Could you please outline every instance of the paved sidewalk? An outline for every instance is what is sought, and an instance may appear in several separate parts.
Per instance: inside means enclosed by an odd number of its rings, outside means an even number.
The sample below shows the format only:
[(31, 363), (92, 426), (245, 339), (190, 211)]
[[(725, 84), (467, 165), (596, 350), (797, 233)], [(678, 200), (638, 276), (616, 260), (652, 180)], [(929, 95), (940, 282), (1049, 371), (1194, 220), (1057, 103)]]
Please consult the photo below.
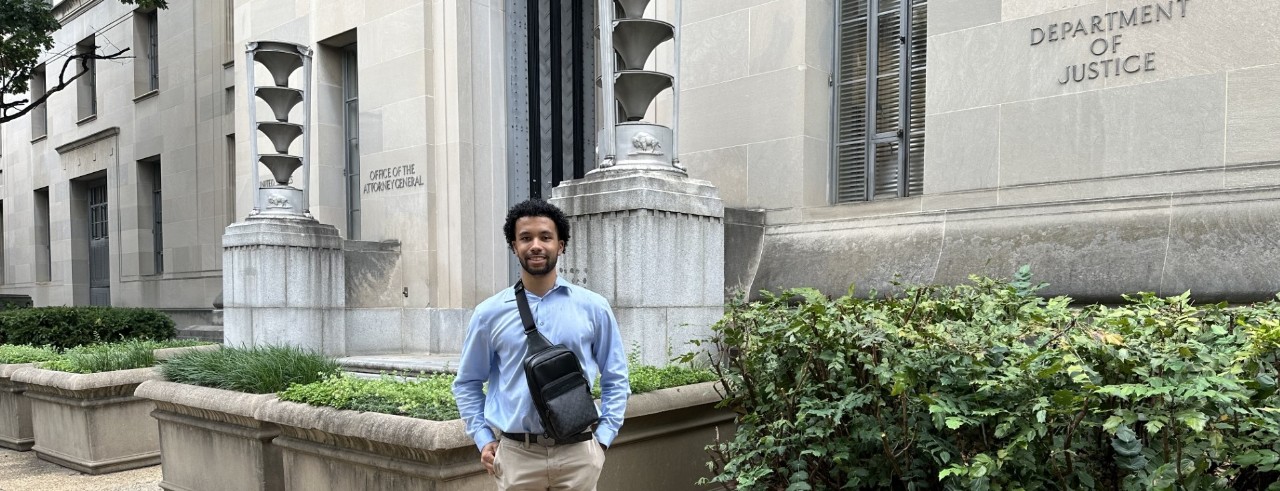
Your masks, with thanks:
[(158, 491), (161, 478), (160, 465), (96, 476), (84, 474), (38, 459), (33, 451), (21, 452), (0, 448), (0, 491)]

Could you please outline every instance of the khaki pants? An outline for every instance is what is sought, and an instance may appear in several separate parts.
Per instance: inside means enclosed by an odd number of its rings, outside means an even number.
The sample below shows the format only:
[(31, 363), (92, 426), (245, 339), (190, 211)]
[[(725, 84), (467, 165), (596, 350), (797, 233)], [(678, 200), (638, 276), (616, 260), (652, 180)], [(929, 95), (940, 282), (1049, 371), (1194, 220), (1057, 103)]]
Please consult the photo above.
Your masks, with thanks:
[(505, 491), (534, 491), (555, 490), (594, 491), (605, 460), (604, 451), (594, 438), (583, 442), (547, 447), (532, 443), (527, 444), (500, 436), (494, 462), (495, 474), (499, 489)]

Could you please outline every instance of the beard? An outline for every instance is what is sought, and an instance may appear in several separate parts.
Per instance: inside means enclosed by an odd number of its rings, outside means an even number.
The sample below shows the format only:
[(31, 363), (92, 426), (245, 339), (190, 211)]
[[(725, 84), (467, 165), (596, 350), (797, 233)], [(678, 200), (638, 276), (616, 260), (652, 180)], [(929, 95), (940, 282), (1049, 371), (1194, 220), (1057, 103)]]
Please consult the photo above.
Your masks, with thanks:
[(534, 268), (530, 266), (528, 258), (522, 257), (518, 260), (523, 270), (533, 276), (542, 276), (554, 271), (557, 265), (558, 257), (556, 256), (544, 256), (545, 258), (542, 268)]

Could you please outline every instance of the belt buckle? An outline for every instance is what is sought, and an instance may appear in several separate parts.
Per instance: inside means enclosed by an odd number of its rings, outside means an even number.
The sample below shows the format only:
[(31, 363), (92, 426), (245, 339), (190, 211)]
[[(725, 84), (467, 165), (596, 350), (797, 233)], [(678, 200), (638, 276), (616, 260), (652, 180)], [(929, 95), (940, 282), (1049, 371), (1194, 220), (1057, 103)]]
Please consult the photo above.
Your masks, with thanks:
[(548, 447), (555, 446), (557, 441), (553, 438), (541, 435), (538, 438), (541, 445)]

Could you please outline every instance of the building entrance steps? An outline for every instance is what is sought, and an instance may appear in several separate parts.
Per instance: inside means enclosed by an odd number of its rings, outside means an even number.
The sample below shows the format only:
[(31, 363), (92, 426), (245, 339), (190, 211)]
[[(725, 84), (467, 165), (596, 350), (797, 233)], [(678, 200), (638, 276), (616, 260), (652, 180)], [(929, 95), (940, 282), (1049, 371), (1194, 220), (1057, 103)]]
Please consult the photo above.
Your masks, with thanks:
[(440, 353), (404, 353), (398, 354), (364, 355), (337, 358), (344, 371), (375, 374), (382, 373), (407, 375), (412, 376), (420, 372), (433, 373), (456, 373), (460, 358), (460, 354)]

